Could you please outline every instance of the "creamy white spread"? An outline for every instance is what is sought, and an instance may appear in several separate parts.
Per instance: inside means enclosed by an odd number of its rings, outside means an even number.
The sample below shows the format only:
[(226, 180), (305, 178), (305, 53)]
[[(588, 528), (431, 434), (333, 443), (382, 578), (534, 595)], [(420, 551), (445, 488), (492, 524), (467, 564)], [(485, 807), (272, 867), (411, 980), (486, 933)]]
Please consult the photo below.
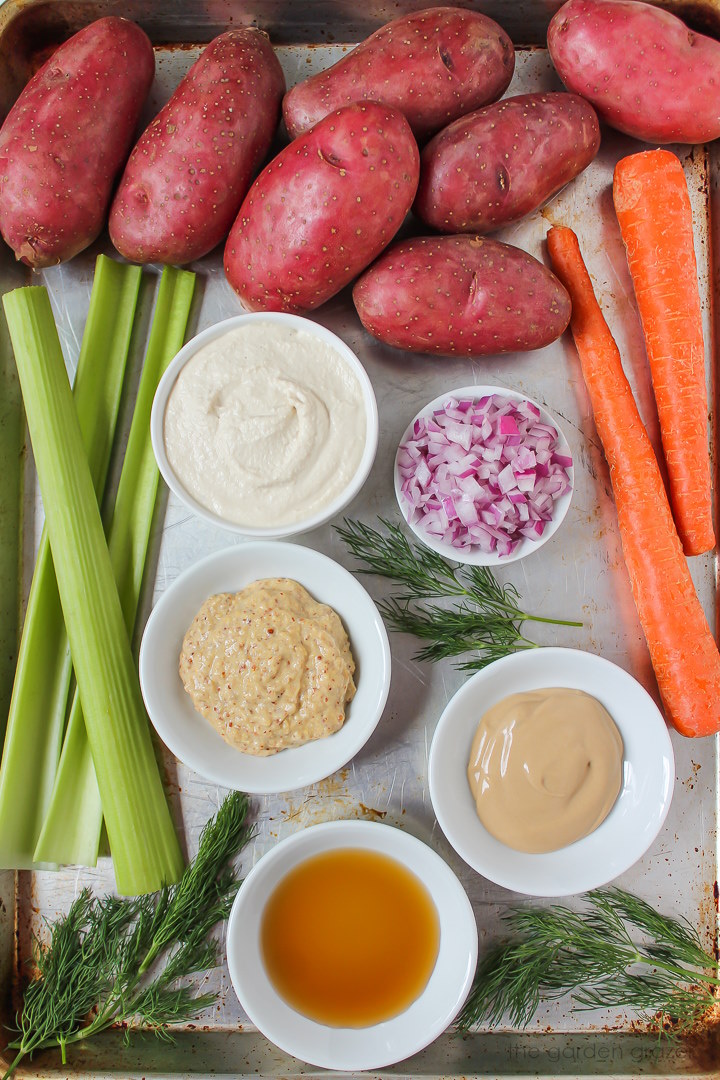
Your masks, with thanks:
[(182, 484), (197, 502), (234, 524), (262, 527), (288, 525), (317, 514), (343, 491), (358, 468), (365, 444), (367, 420), (362, 388), (356, 374), (341, 354), (329, 344), (307, 332), (269, 321), (242, 325), (200, 348), (182, 369), (169, 396), (164, 419), (164, 439), (167, 458)]

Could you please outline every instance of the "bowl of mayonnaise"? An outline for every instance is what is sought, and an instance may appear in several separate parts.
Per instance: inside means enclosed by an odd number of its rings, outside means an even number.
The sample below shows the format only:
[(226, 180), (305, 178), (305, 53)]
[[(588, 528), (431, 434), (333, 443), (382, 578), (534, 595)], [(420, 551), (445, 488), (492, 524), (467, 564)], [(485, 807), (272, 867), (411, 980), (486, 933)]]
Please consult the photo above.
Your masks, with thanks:
[(340, 512), (358, 494), (372, 467), (378, 443), (377, 402), (368, 376), (354, 352), (335, 334), (313, 321), (287, 313), (268, 312), (239, 315), (203, 330), (180, 350), (162, 377), (154, 399), (151, 421), (152, 446), (161, 473), (172, 492), (195, 514), (216, 525), (247, 536), (268, 538), (288, 536), (314, 529)]
[(450, 700), (435, 730), (429, 757), (429, 790), (438, 822), (455, 851), (476, 871), (497, 884), (517, 892), (539, 896), (563, 896), (597, 888), (622, 874), (643, 856), (657, 836), (670, 806), (675, 775), (673, 749), (662, 713), (646, 689), (626, 671), (599, 655), (572, 649), (545, 647), (505, 656), (473, 675)]

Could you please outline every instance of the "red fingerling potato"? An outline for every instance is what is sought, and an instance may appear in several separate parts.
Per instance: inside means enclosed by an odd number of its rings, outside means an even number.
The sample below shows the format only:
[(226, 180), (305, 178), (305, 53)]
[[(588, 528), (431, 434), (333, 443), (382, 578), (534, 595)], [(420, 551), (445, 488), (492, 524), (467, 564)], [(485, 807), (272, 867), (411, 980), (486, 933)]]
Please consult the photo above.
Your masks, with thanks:
[(600, 126), (592, 106), (577, 95), (564, 93), (534, 93), (507, 98), (457, 120), (434, 137), (421, 152), (421, 177), (413, 211), (427, 224), (440, 231), (485, 233), (517, 220), (537, 209), (590, 164), (600, 147)]
[(511, 40), (498, 24), (483, 14), (453, 7), (438, 7), (397, 18), (379, 29), (336, 64), (299, 84), (289, 91), (283, 102), (283, 114), (290, 137), (299, 136), (332, 111), (356, 101), (376, 100), (396, 108), (406, 116), (416, 137), (424, 140), (456, 118), (502, 96), (513, 75), (515, 58)]
[(310, 132), (292, 142), (264, 169), (250, 189), (228, 239), (223, 260), (228, 281), (249, 310), (307, 311), (318, 307), (355, 278), (391, 241), (412, 205), (419, 177), (419, 152), (406, 119), (398, 111), (370, 101), (343, 108), (320, 121)]
[(675, 15), (652, 5), (631, 0), (569, 0), (556, 12), (548, 28), (548, 49), (556, 69), (567, 89), (588, 99), (605, 122), (624, 133), (652, 143), (700, 143), (720, 137), (720, 42), (692, 31)]
[(129, 153), (138, 119), (154, 77), (154, 53), (149, 39), (137, 25), (123, 18), (106, 17), (88, 25), (60, 46), (27, 84), (0, 129), (0, 232), (18, 260), (36, 269), (66, 261), (93, 242), (104, 226), (114, 182)]
[(394, 244), (355, 284), (352, 297), (364, 327), (382, 342), (402, 349), (444, 355), (478, 356), (536, 349), (557, 339), (569, 323), (571, 308), (569, 295), (554, 275), (528, 253), (507, 244), (470, 235), (414, 238)]
[(193, 65), (163, 109), (145, 131), (132, 152), (111, 207), (109, 223), (110, 238), (118, 251), (130, 261), (184, 264), (207, 253), (227, 236), (255, 171), (267, 152), (279, 120), (285, 82), (282, 70), (265, 32), (254, 29), (228, 31), (213, 40)]

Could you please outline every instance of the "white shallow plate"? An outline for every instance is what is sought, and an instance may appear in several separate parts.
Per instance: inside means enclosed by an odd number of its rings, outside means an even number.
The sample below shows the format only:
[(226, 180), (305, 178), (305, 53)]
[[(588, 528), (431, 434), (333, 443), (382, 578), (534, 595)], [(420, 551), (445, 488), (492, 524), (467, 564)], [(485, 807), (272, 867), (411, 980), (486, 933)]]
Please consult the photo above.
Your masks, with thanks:
[[(558, 648), (540, 648), (499, 659), (468, 680), (449, 702), (436, 728), (429, 757), (429, 784), (432, 803), (439, 822), (451, 845), (470, 866), (489, 880), (514, 891), (537, 896), (559, 896), (582, 892), (602, 885), (626, 871), (648, 850), (663, 824), (671, 802), (675, 775), (673, 750), (663, 716), (646, 690), (627, 672), (602, 657), (577, 650)], [(593, 833), (558, 851), (530, 855), (511, 849), (493, 837), (478, 820), (466, 773), (472, 741), (483, 712), (511, 693), (551, 687), (582, 689), (602, 703), (615, 721), (624, 742), (623, 779), (621, 791), (608, 817)]]
[(451, 561), (474, 565), (501, 566), (517, 561), (537, 551), (557, 532), (569, 509), (574, 489), (574, 466), (567, 470), (571, 489), (554, 503), (553, 517), (547, 524), (542, 536), (536, 540), (524, 537), (513, 553), (507, 556), (484, 552), (477, 546), (461, 549), (433, 537), (425, 530), (420, 522), (414, 520), (415, 515), (401, 491), (402, 480), (398, 463), (400, 449), (411, 437), (416, 419), (429, 416), (433, 411), (442, 407), (449, 398), (478, 400), (483, 397), (496, 394), (515, 402), (528, 401), (540, 410), (540, 422), (553, 426), (558, 432), (557, 451), (574, 459), (566, 437), (554, 416), (540, 403), (523, 393), (499, 385), (473, 385), (447, 391), (430, 402), (415, 415), (402, 436), (394, 462), (394, 488), (398, 505), (405, 520), (417, 538), (429, 548)]
[[(255, 865), (243, 883), (234, 903), (227, 928), (228, 967), (234, 988), (252, 1023), (280, 1049), (313, 1065), (329, 1069), (349, 1071), (382, 1068), (408, 1057), (430, 1044), (452, 1022), (460, 1010), (471, 987), (477, 959), (478, 937), (474, 914), (467, 895), (452, 870), (432, 849), (406, 832), (386, 825), (352, 820), (327, 822), (298, 832), (279, 843)], [(430, 893), (438, 913), (440, 928), (439, 955), (424, 992), (402, 1013), (386, 1022), (363, 1028), (330, 1027), (304, 1017), (285, 1002), (275, 990), (265, 970), (260, 947), (260, 928), (265, 904), (279, 882), (294, 867), (313, 855), (335, 849), (357, 848), (379, 852), (400, 862), (421, 880)]]
[[(179, 759), (206, 778), (223, 786), (260, 794), (287, 791), (322, 780), (346, 764), (366, 742), (382, 715), (390, 685), (390, 652), (386, 630), (375, 605), (359, 582), (343, 567), (314, 550), (294, 544), (268, 541), (242, 544), (218, 552), (189, 568), (162, 594), (147, 623), (141, 644), (139, 667), (141, 688), (149, 716), (160, 738)], [(348, 706), (344, 727), (328, 737), (266, 757), (251, 756), (231, 747), (194, 707), (180, 680), (178, 665), (184, 635), (202, 604), (213, 594), (238, 591), (260, 578), (287, 577), (300, 582), (317, 601), (333, 606), (346, 628), (356, 664), (357, 693)]]

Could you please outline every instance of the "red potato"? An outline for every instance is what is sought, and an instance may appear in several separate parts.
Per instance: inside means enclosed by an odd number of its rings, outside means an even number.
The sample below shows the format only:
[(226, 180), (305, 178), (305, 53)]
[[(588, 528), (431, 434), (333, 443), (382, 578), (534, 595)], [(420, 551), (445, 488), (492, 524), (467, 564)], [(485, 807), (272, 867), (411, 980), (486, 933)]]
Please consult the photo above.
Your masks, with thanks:
[(589, 100), (606, 123), (627, 134), (652, 143), (700, 143), (720, 137), (720, 42), (692, 31), (670, 12), (634, 0), (568, 0), (553, 17), (548, 30), (548, 48), (556, 70), (567, 88)]
[(213, 40), (193, 65), (163, 109), (145, 131), (132, 152), (111, 207), (109, 226), (111, 240), (120, 253), (131, 261), (182, 264), (203, 256), (226, 237), (250, 184), (253, 173), (266, 154), (278, 123), (286, 80), (266, 34), (253, 28), (226, 32)]
[(589, 165), (601, 145), (598, 119), (591, 105), (576, 95), (563, 93), (534, 93), (505, 99), (455, 121), (433, 138), (422, 151), (420, 184), (413, 210), (424, 222), (440, 231), (485, 233), (519, 219), (542, 205)]
[(419, 175), (419, 152), (406, 119), (397, 111), (370, 101), (341, 109), (319, 122), (312, 131), (291, 143), (259, 175), (244, 201), (226, 244), (224, 262), (227, 279), (249, 310), (278, 310), (294, 312), (314, 309), (338, 292), (374, 259), (392, 239), (413, 203)]
[(149, 39), (137, 25), (122, 18), (107, 17), (92, 23), (59, 46), (22, 91), (0, 130), (0, 232), (18, 260), (37, 269), (67, 260), (91, 244), (103, 228), (115, 178), (128, 156), (138, 119), (154, 76), (154, 53)]
[(568, 324), (572, 310), (568, 293), (553, 274), (528, 253), (507, 244), (470, 235), (410, 239), (393, 245), (354, 285), (353, 299), (363, 326), (380, 341), (402, 349), (444, 355), (480, 356), (541, 348), (558, 338)]
[(480, 13), (452, 7), (438, 7), (401, 17), (382, 27), (336, 64), (292, 88), (283, 101), (283, 114), (288, 131), (293, 138), (306, 131), (330, 112), (358, 100), (377, 100), (396, 108), (406, 116), (416, 137), (422, 141), (459, 116), (501, 97), (513, 76), (515, 57), (511, 40), (497, 23)]

